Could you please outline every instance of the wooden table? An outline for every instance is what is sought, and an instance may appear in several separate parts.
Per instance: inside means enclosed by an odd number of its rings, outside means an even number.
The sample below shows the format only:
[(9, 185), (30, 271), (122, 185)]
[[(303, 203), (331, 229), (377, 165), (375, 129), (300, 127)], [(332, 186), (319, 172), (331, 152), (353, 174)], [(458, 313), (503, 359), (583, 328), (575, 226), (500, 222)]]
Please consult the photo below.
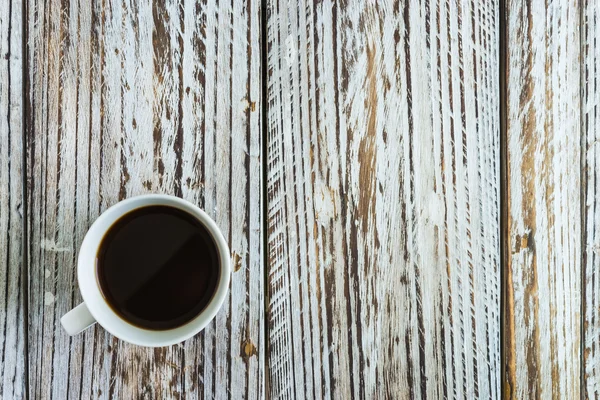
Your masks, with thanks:
[[(600, 394), (600, 210), (597, 184), (600, 180), (600, 5), (592, 0), (416, 0), (392, 1), (168, 0), (161, 2), (126, 0), (1, 0), (0, 7), (0, 398), (7, 399), (361, 398), (515, 398), (597, 398)], [(81, 301), (75, 273), (77, 250), (89, 226), (104, 209), (127, 197), (151, 192), (174, 194), (196, 203), (217, 221), (230, 245), (234, 269), (229, 295), (216, 319), (200, 334), (180, 345), (155, 349), (139, 348), (115, 339), (98, 326), (70, 338), (59, 326), (60, 317)]]

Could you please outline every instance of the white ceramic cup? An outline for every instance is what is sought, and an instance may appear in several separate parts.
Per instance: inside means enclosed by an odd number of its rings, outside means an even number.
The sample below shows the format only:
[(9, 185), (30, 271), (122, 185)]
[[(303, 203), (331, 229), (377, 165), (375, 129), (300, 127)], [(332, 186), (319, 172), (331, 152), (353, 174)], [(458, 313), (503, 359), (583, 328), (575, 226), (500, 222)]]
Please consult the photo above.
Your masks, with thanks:
[[(84, 302), (63, 316), (60, 321), (68, 334), (75, 335), (97, 322), (110, 333), (120, 339), (133, 344), (150, 347), (169, 346), (183, 341), (197, 334), (215, 317), (223, 302), (228, 290), (230, 279), (230, 255), (228, 246), (215, 222), (198, 207), (177, 197), (157, 194), (151, 194), (126, 199), (109, 208), (95, 221), (88, 231), (80, 247), (77, 270), (79, 286)], [(211, 234), (219, 255), (220, 275), (214, 295), (202, 312), (184, 325), (168, 330), (149, 330), (138, 327), (126, 321), (113, 311), (103, 296), (97, 279), (96, 268), (97, 251), (106, 232), (117, 220), (132, 210), (153, 205), (161, 205), (170, 206), (184, 211), (199, 220)]]

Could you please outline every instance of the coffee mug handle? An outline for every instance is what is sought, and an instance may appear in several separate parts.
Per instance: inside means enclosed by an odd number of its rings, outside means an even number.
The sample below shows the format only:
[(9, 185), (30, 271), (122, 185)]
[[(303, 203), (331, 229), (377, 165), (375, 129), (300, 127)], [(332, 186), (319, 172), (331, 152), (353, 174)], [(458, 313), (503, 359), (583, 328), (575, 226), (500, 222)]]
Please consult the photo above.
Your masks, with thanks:
[(95, 319), (91, 314), (85, 303), (84, 302), (79, 305), (70, 311), (61, 318), (61, 323), (63, 327), (70, 336), (74, 335), (81, 332), (95, 323), (97, 323)]

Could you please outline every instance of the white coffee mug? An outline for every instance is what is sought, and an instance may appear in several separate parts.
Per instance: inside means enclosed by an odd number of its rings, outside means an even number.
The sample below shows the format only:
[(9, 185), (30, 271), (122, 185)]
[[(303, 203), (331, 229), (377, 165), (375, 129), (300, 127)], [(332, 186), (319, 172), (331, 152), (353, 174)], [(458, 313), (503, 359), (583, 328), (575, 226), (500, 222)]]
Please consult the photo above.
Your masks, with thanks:
[[(198, 207), (182, 199), (173, 196), (154, 194), (150, 194), (126, 199), (109, 208), (92, 224), (83, 241), (79, 253), (77, 270), (79, 286), (84, 302), (63, 316), (60, 321), (68, 334), (75, 335), (97, 322), (110, 333), (120, 339), (133, 344), (150, 347), (168, 346), (184, 341), (201, 331), (215, 316), (223, 303), (228, 290), (231, 272), (230, 267), (230, 255), (228, 246), (215, 222)], [(102, 295), (96, 272), (96, 259), (98, 249), (105, 234), (114, 223), (124, 215), (135, 209), (155, 205), (171, 206), (186, 212), (200, 221), (212, 236), (219, 256), (220, 276), (213, 297), (200, 314), (182, 326), (167, 330), (150, 330), (141, 328), (126, 321), (113, 311)]]

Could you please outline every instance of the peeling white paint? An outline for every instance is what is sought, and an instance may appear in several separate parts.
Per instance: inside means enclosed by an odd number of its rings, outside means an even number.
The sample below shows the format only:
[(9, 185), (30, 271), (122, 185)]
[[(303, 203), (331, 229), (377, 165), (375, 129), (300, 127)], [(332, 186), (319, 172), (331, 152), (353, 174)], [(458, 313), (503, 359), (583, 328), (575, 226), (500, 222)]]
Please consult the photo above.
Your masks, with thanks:
[(49, 239), (43, 239), (40, 244), (40, 247), (44, 250), (51, 252), (71, 252), (72, 250), (71, 248), (67, 246), (63, 246), (56, 244), (53, 240)]
[(526, 4), (515, 1), (507, 2), (507, 130), (507, 184), (508, 198), (507, 267), (512, 281), (508, 283), (506, 342), (513, 345), (506, 349), (506, 386), (512, 391), (505, 396), (512, 398), (580, 398), (581, 378), (581, 256), (582, 252), (581, 193), (580, 63), (580, 17), (579, 2), (557, 1), (546, 8), (544, 0), (534, 0)]
[(55, 301), (55, 296), (50, 292), (45, 292), (44, 297), (44, 305), (48, 306), (53, 304)]
[(362, 0), (307, 2), (298, 7), (270, 0), (269, 38), (268, 157), (269, 322), (270, 396), (276, 398), (444, 398), (500, 398), (501, 362), (500, 357), (499, 190), (498, 51), (498, 1), (492, 0), (473, 2), (371, 2)]
[(582, 158), (584, 171), (587, 178), (584, 182), (586, 205), (583, 210), (585, 219), (584, 244), (584, 267), (585, 289), (583, 324), (585, 337), (583, 356), (583, 369), (581, 373), (585, 378), (583, 398), (594, 399), (600, 397), (600, 331), (600, 265), (599, 261), (600, 249), (600, 209), (598, 205), (600, 198), (599, 187), (600, 139), (600, 87), (598, 83), (600, 79), (600, 8), (597, 1), (582, 1), (582, 20), (585, 24), (581, 28), (582, 88), (581, 95), (582, 115), (583, 151)]

